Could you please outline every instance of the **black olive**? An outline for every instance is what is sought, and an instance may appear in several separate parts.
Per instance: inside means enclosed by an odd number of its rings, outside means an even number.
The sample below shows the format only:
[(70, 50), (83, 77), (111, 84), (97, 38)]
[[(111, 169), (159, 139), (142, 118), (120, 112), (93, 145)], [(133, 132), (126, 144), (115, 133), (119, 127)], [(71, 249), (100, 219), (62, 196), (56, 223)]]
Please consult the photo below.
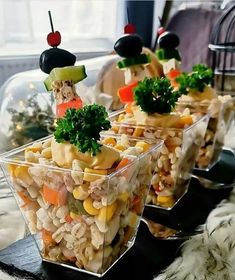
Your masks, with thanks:
[(178, 35), (172, 32), (164, 32), (163, 34), (159, 36), (158, 41), (159, 47), (162, 48), (174, 49), (175, 48), (179, 45), (180, 41)]
[(116, 51), (119, 56), (124, 57), (131, 57), (138, 56), (142, 51), (143, 44), (142, 40), (140, 36), (136, 34), (127, 34), (129, 35), (124, 35), (124, 36), (117, 40), (114, 46), (114, 50)]
[(76, 56), (69, 52), (63, 49), (55, 48), (51, 48), (46, 50), (40, 55), (39, 64), (39, 65), (42, 71), (48, 74), (50, 73), (53, 68), (59, 67), (72, 66), (74, 65), (76, 60)]

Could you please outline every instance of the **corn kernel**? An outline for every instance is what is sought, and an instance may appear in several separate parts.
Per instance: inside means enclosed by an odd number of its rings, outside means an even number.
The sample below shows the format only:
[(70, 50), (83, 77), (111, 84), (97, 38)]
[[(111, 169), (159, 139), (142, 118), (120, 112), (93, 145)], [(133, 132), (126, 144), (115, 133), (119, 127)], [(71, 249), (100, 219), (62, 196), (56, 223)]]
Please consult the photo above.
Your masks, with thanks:
[(41, 151), (41, 147), (39, 146), (30, 146), (26, 148), (25, 151), (25, 152), (32, 151), (33, 153), (40, 152)]
[(14, 169), (14, 173), (15, 177), (19, 178), (21, 180), (30, 185), (33, 181), (28, 172), (28, 168), (29, 167), (21, 165), (23, 166), (17, 166), (15, 170)]
[(112, 204), (101, 208), (98, 216), (98, 220), (102, 222), (106, 222), (110, 221), (114, 214), (117, 208), (117, 202), (116, 202), (112, 203)]
[(157, 199), (157, 204), (160, 205), (168, 207), (172, 206), (174, 204), (174, 200), (173, 196), (159, 196), (158, 194)]
[(11, 176), (12, 176), (16, 175), (14, 174), (15, 170), (18, 166), (19, 165), (12, 164), (8, 164), (8, 170)]
[(135, 129), (132, 136), (135, 137), (140, 137), (143, 133), (143, 129), (141, 128), (137, 128), (139, 127), (135, 128)]
[[(87, 168), (85, 168), (84, 171), (84, 175), (83, 180), (88, 182), (92, 182), (102, 178), (102, 175), (107, 175), (107, 170), (102, 169), (98, 170)], [(97, 177), (96, 175), (97, 173)]]
[(123, 145), (119, 144), (115, 145), (114, 148), (118, 150), (123, 151), (125, 150), (125, 147)]
[(138, 215), (134, 212), (129, 212), (128, 217), (128, 225), (133, 228), (136, 227), (137, 222), (138, 218)]
[(123, 192), (117, 197), (124, 202), (126, 202), (128, 200), (129, 196), (128, 192)]
[(42, 153), (42, 156), (47, 159), (53, 158), (52, 157), (51, 147), (50, 147), (43, 149), (41, 155)]
[(118, 133), (119, 131), (119, 127), (117, 126), (112, 126), (111, 130), (112, 129), (113, 132), (114, 130), (114, 133)]
[(84, 200), (89, 196), (88, 189), (89, 187), (86, 185), (80, 185), (82, 186), (75, 187), (73, 191), (73, 195), (75, 199)]
[(144, 150), (142, 151), (145, 152), (149, 150), (150, 146), (149, 144), (143, 141), (140, 141), (136, 143), (136, 147), (140, 147)]
[(124, 114), (120, 114), (118, 117), (118, 120), (116, 121), (121, 122), (124, 118)]
[(114, 146), (116, 145), (116, 140), (112, 137), (107, 137), (109, 138), (105, 138), (103, 141), (103, 144)]
[(91, 197), (86, 198), (83, 202), (83, 206), (86, 212), (91, 215), (95, 215), (94, 216), (99, 214), (100, 210), (95, 208), (93, 205), (93, 201)]

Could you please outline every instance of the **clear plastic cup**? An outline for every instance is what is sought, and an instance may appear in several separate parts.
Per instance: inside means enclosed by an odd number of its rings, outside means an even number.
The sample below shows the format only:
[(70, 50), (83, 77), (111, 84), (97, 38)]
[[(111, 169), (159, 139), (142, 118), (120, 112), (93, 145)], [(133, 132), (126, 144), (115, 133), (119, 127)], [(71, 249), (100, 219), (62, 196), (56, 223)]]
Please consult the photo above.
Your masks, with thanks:
[[(134, 243), (150, 184), (162, 144), (162, 141), (145, 140), (145, 142), (130, 138), (125, 148), (119, 153), (120, 159), (109, 169), (99, 171), (82, 166), (78, 161), (74, 160), (71, 168), (60, 168), (51, 160), (50, 145), (52, 136), (36, 141), (1, 155), (0, 159), (1, 167), (15, 197), (29, 229), (35, 240), (43, 260), (101, 277), (112, 267), (117, 260), (121, 258)], [(113, 137), (103, 136), (101, 142), (105, 143), (120, 142), (120, 136)]]
[(148, 139), (160, 139), (164, 140), (164, 143), (160, 153), (160, 156), (157, 162), (156, 171), (157, 172), (153, 177), (151, 183), (151, 188), (147, 200), (147, 204), (149, 207), (160, 208), (171, 210), (179, 201), (187, 191), (191, 176), (199, 150), (202, 144), (205, 134), (209, 118), (208, 114), (198, 117), (194, 123), (184, 128), (176, 128), (158, 127), (143, 125), (136, 125), (132, 123), (128, 123), (123, 120), (124, 110), (120, 110), (109, 117), (112, 124), (112, 129), (107, 133), (126, 134), (133, 137), (139, 136)]

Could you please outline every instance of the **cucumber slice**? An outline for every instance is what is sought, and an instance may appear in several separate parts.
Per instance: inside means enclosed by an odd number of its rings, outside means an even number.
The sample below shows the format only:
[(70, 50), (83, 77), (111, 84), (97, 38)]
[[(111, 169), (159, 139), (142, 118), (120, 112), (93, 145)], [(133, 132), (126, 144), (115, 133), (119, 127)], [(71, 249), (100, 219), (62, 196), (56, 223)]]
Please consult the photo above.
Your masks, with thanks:
[(48, 92), (49, 90), (50, 92), (51, 88), (52, 81), (49, 75), (44, 81), (44, 84)]
[(52, 90), (52, 82), (55, 81), (60, 81), (58, 80), (65, 81), (69, 80), (71, 81), (75, 84), (80, 81), (87, 77), (84, 64), (80, 66), (71, 66), (55, 68), (50, 72), (49, 76), (45, 79), (44, 83), (48, 91)]
[(150, 63), (151, 59), (149, 54), (140, 54), (140, 55), (133, 57), (129, 57), (122, 60), (117, 63), (117, 64), (120, 69), (128, 67), (133, 65), (144, 64)]
[(156, 54), (159, 61), (166, 61), (170, 59), (174, 58), (179, 61), (181, 61), (181, 58), (177, 49), (170, 49), (164, 48), (166, 49), (161, 48), (156, 51)]

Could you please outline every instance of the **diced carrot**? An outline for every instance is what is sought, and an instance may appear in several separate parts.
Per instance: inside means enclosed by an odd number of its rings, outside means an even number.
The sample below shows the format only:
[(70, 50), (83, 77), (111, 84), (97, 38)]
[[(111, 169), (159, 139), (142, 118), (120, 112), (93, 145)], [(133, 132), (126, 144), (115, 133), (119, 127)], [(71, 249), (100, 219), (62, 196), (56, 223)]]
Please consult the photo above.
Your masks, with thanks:
[(59, 119), (60, 118), (64, 117), (65, 114), (67, 109), (72, 108), (78, 109), (82, 107), (83, 105), (82, 101), (80, 97), (75, 98), (74, 100), (67, 102), (62, 103), (57, 105), (56, 108), (56, 115)]
[(55, 190), (44, 185), (43, 188), (43, 196), (45, 200), (46, 201), (51, 204), (58, 206), (64, 205), (66, 203), (67, 199), (67, 192), (66, 188), (63, 188), (59, 190)]
[(142, 207), (142, 201), (140, 197), (136, 195), (136, 197), (135, 195), (131, 203), (132, 207), (131, 206), (132, 211), (136, 212), (137, 213), (141, 213)]
[(193, 124), (193, 120), (191, 116), (190, 115), (188, 116), (183, 116), (180, 118), (176, 124), (176, 127), (179, 128), (185, 128), (183, 127), (188, 126), (192, 124)]
[(132, 103), (129, 103), (125, 105), (125, 109), (124, 107), (126, 113), (132, 114), (133, 113), (132, 108)]
[(126, 86), (122, 87), (118, 90), (118, 95), (120, 99), (121, 102), (124, 103), (130, 103), (134, 101), (134, 93), (133, 91), (136, 86), (137, 86), (138, 82), (136, 81), (135, 81), (130, 84)]
[(18, 196), (22, 199), (24, 203), (23, 207), (30, 203), (31, 203), (31, 202), (30, 198), (26, 195), (24, 191), (21, 191), (17, 192)]
[(130, 160), (127, 158), (123, 158), (119, 163), (116, 168), (117, 170), (122, 168), (130, 163)]
[(181, 74), (181, 71), (177, 69), (172, 69), (167, 73), (167, 77), (171, 80), (173, 80)]
[(55, 244), (55, 242), (52, 237), (52, 232), (45, 230), (47, 229), (42, 228), (42, 239), (45, 245), (45, 246), (49, 246), (53, 244), (54, 242)]
[(65, 221), (68, 223), (71, 223), (73, 220), (71, 216), (70, 215), (66, 215), (65, 217)]

